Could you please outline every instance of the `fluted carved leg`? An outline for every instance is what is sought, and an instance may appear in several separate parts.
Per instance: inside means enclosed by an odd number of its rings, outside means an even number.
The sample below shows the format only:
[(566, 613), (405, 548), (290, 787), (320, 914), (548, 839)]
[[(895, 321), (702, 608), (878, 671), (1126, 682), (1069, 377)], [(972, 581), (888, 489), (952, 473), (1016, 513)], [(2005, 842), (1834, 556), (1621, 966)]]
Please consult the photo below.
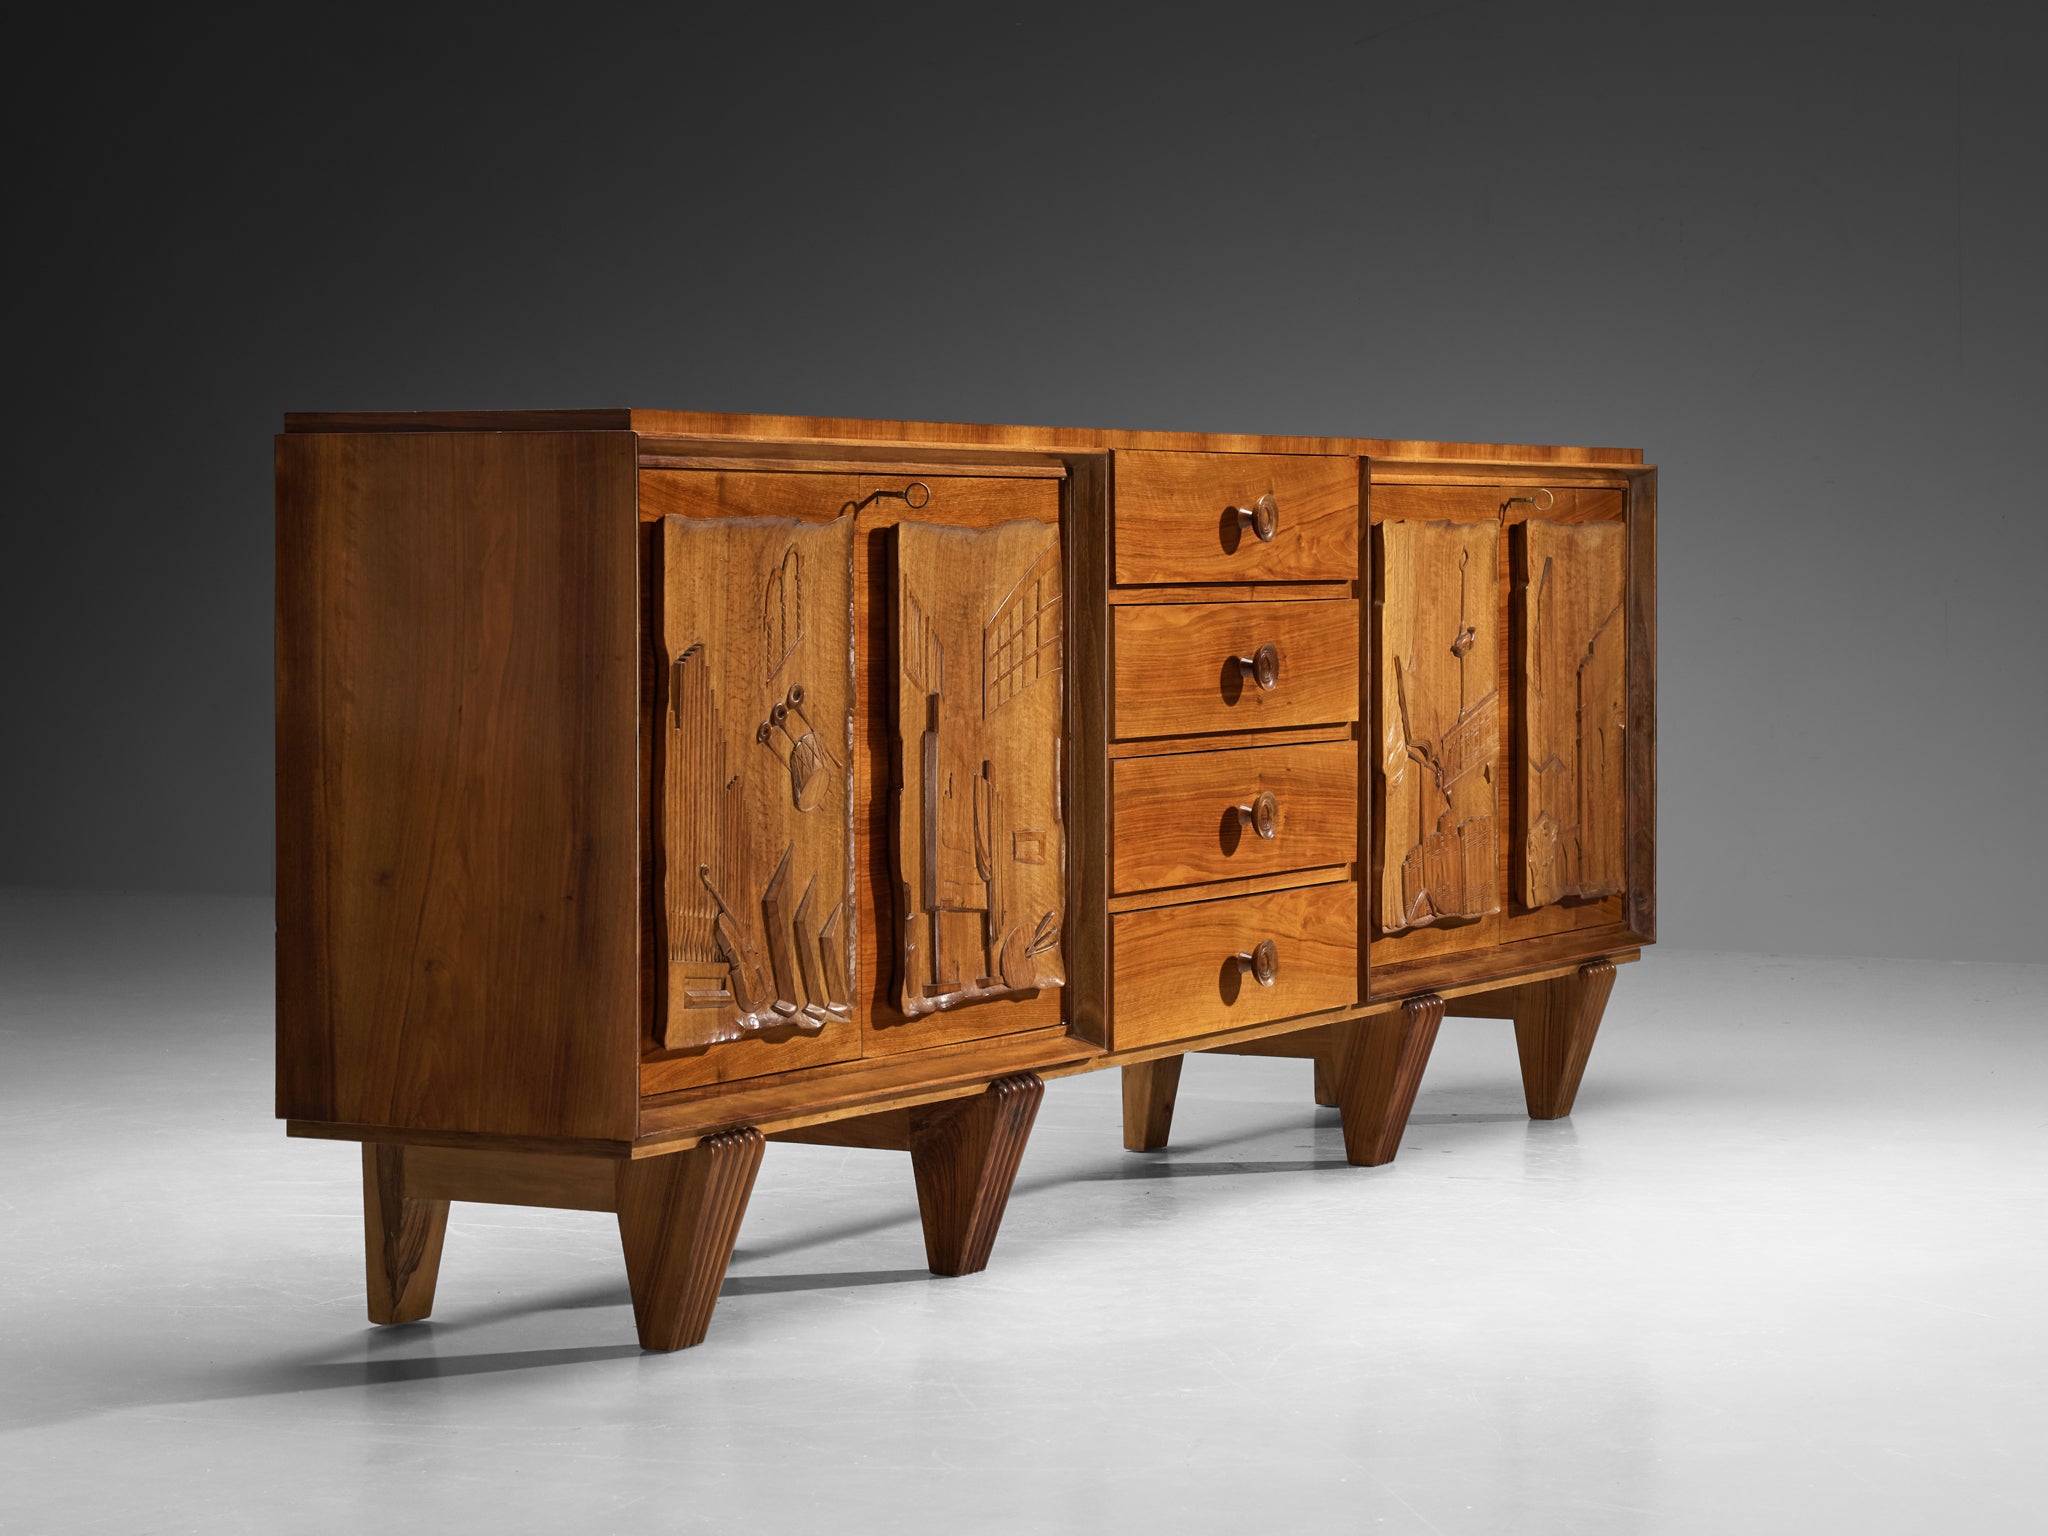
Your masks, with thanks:
[(368, 1315), (373, 1324), (395, 1324), (422, 1320), (431, 1313), (449, 1212), (449, 1200), (412, 1198), (406, 1190), (407, 1147), (367, 1142), (362, 1145)]
[(1325, 1054), (1318, 1054), (1312, 1058), (1314, 1071), (1314, 1100), (1317, 1105), (1325, 1107), (1336, 1107), (1339, 1103), (1337, 1080), (1337, 1063), (1333, 1057)]
[(1614, 982), (1615, 966), (1605, 960), (1582, 965), (1574, 975), (1514, 987), (1509, 997), (1523, 1077), (1528, 1115), (1539, 1120), (1569, 1116)]
[(1168, 1143), (1184, 1056), (1174, 1055), (1122, 1067), (1124, 1145), (1127, 1150), (1146, 1151), (1163, 1149)]
[(692, 1346), (704, 1339), (766, 1144), (759, 1131), (747, 1129), (716, 1134), (684, 1152), (620, 1163), (617, 1174), (617, 1211), (640, 1343), (644, 1349), (666, 1351)]
[(1043, 1083), (1035, 1074), (1022, 1073), (995, 1080), (981, 1095), (914, 1107), (910, 1112), (910, 1150), (930, 1269), (936, 1274), (954, 1276), (978, 1272), (986, 1266), (1042, 1095)]
[(1337, 1094), (1348, 1163), (1365, 1166), (1380, 1166), (1394, 1159), (1443, 1015), (1443, 999), (1431, 994), (1408, 999), (1401, 1008), (1338, 1027), (1345, 1038), (1337, 1066)]

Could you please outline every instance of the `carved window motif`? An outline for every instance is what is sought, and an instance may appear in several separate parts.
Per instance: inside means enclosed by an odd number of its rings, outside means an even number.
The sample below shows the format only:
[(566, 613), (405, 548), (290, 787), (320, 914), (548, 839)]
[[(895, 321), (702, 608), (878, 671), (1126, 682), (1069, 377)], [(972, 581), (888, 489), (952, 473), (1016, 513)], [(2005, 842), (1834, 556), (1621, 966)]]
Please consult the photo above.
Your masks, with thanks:
[(765, 1031), (812, 1033), (853, 1017), (855, 962), (853, 921), (851, 605), (853, 518), (821, 524), (768, 518), (703, 520), (669, 516), (662, 522), (661, 630), (668, 676), (660, 742), (662, 875), (666, 985), (659, 1020), (667, 1049), (696, 1048)]
[(1499, 911), (1494, 783), (1499, 733), (1498, 527), (1492, 523), (1388, 521), (1378, 527), (1380, 568), (1377, 591), (1379, 707), (1383, 743), (1379, 762), (1381, 870), (1379, 926), (1390, 933), (1452, 919), (1474, 918)]
[(1517, 613), (1522, 659), (1517, 830), (1520, 899), (1529, 907), (1614, 894), (1625, 889), (1624, 837), (1625, 619), (1627, 531), (1621, 522), (1558, 523), (1532, 520), (1514, 529)]
[(1018, 521), (979, 531), (906, 521), (895, 528), (896, 708), (899, 795), (896, 850), (901, 910), (898, 989), (902, 1013), (914, 1017), (991, 998), (1063, 985), (1064, 845), (1059, 784), (1063, 721), (1063, 608), (1058, 530), (1041, 522)]
[(1041, 554), (983, 628), (984, 713), (990, 716), (1051, 672), (1062, 669), (1062, 613), (1059, 547), (1056, 541)]

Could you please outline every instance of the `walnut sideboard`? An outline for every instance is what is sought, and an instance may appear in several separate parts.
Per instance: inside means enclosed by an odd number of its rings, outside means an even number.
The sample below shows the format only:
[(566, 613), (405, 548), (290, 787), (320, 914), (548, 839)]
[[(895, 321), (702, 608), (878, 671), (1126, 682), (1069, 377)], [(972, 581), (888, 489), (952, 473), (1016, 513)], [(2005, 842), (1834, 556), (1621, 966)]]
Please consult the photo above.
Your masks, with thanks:
[(1655, 936), (1655, 473), (1635, 450), (1095, 431), (597, 410), (291, 416), (277, 441), (278, 1111), (291, 1134), (361, 1141), (370, 1318), (388, 1324), (428, 1314), (451, 1199), (616, 1211), (641, 1343), (670, 1350), (703, 1338), (767, 1141), (804, 1141), (909, 1152), (931, 1269), (950, 1276), (985, 1266), (1046, 1078), (1120, 1067), (1127, 1148), (1164, 1146), (1186, 1051), (1307, 1057), (1317, 1102), (1338, 1106), (1351, 1163), (1392, 1159), (1443, 1013), (1513, 1018), (1529, 1114), (1568, 1114), (1615, 972)]

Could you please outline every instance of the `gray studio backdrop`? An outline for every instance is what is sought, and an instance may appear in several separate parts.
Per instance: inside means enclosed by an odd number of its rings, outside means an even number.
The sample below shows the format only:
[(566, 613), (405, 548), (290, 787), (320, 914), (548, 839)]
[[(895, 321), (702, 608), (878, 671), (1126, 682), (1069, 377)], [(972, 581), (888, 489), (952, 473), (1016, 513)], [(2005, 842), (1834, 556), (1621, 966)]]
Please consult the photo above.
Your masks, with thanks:
[(2030, 69), (2043, 38), (2030, 8), (1412, 4), (1323, 9), (965, 10), (905, 19), (767, 11), (711, 24), (687, 6), (630, 21), (545, 9), (247, 31), (196, 16), (44, 39), (10, 106), (18, 174), (5, 585), (0, 883), (264, 893), (272, 881), (270, 440), (284, 409), (637, 405), (1038, 423), (1641, 445), (1662, 468), (1662, 907), (1666, 940), (1696, 946), (2020, 960), (2044, 958), (2043, 420), (2043, 140)]

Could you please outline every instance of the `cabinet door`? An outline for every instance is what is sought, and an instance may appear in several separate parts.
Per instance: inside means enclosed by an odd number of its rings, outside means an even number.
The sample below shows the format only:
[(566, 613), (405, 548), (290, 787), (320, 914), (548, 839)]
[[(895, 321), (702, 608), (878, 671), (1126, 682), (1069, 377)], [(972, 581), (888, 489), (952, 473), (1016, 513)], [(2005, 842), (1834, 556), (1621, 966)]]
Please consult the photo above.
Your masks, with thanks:
[(1520, 658), (1518, 714), (1520, 780), (1516, 802), (1516, 859), (1520, 900), (1529, 908), (1614, 894), (1625, 890), (1625, 667), (1627, 530), (1621, 522), (1561, 523), (1531, 520), (1514, 529), (1516, 612)]
[(1377, 528), (1376, 632), (1380, 884), (1377, 903), (1379, 931), (1390, 933), (1499, 911), (1494, 784), (1499, 732), (1498, 526), (1493, 523), (1387, 521)]
[(857, 1052), (851, 761), (853, 706), (851, 620), (853, 516), (821, 523), (775, 518), (696, 519), (670, 515), (662, 520), (659, 599), (666, 700), (661, 716), (662, 946), (667, 960), (657, 1021), (664, 1050), (689, 1050), (754, 1036), (843, 1034), (848, 1053)]
[(1060, 787), (1063, 730), (1064, 610), (1059, 529), (1019, 519), (981, 530), (904, 521), (895, 528), (894, 588), (897, 773), (896, 856), (901, 903), (898, 1007), (910, 1018), (990, 999), (1064, 985), (1065, 846)]

